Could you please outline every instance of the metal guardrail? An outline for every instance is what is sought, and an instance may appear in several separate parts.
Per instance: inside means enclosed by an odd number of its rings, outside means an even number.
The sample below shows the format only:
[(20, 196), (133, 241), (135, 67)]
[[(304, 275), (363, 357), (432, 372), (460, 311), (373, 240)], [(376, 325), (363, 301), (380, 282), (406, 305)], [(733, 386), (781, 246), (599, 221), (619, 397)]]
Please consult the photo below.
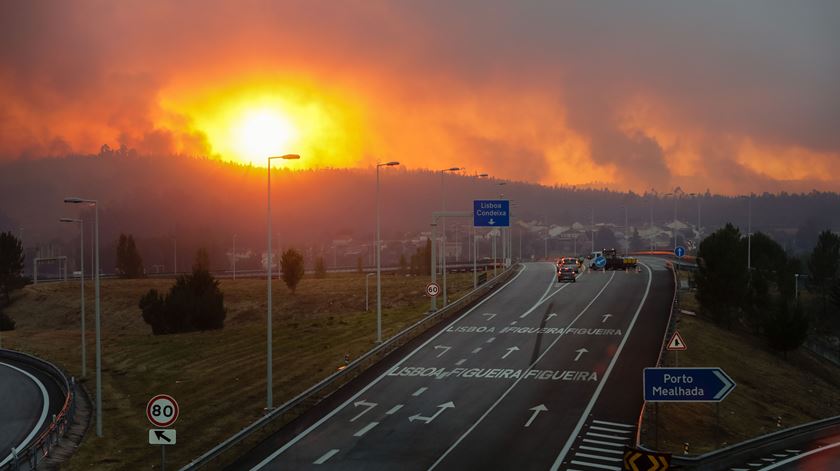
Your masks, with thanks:
[[(32, 366), (52, 376), (57, 382), (65, 395), (65, 400), (62, 408), (57, 414), (53, 415), (51, 424), (24, 448), (20, 450), (12, 450), (13, 457), (11, 461), (0, 467), (0, 471), (36, 470), (41, 465), (52, 449), (66, 432), (73, 420), (76, 408), (74, 385), (74, 378), (68, 379), (64, 372), (53, 364), (28, 354), (10, 350), (0, 350), (0, 359), (5, 358)], [(4, 454), (3, 458), (9, 455)]]
[(517, 269), (515, 264), (485, 284), (469, 292), (444, 308), (428, 314), (421, 319), (350, 363), (343, 369), (334, 373), (249, 425), (180, 469), (180, 471), (188, 471), (202, 468), (218, 458), (225, 452), (257, 433), (301, 405), (311, 406), (319, 402), (359, 375), (370, 366), (410, 341), (433, 325), (456, 314), (511, 278)]
[[(674, 313), (679, 310), (679, 305), (678, 290), (679, 290), (677, 274), (673, 266), (666, 264), (672, 273), (674, 284), (674, 292), (668, 320), (665, 333), (664, 332), (657, 361), (655, 366), (660, 367), (662, 362), (662, 358), (669, 338), (675, 329), (676, 325)], [(643, 402), (636, 425), (636, 435), (635, 439), (637, 448), (643, 448), (641, 445), (641, 439), (642, 423), (647, 406), (647, 402)]]
[(829, 437), (840, 433), (840, 416), (835, 416), (768, 434), (738, 443), (725, 448), (697, 456), (681, 456), (673, 455), (671, 465), (698, 471), (714, 471), (727, 469), (753, 459), (759, 459), (774, 451), (793, 447), (804, 442)]

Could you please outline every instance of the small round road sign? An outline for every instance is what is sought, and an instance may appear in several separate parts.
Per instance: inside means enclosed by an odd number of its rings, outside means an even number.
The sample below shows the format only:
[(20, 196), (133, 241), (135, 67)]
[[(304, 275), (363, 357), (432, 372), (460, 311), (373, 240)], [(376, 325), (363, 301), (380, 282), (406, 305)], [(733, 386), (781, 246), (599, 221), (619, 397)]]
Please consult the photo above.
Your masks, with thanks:
[(674, 253), (678, 258), (682, 258), (685, 255), (686, 251), (685, 247), (681, 246), (677, 246), (674, 251)]
[(177, 402), (170, 396), (165, 394), (161, 394), (153, 397), (147, 404), (146, 413), (148, 419), (154, 426), (163, 428), (168, 427), (174, 423), (178, 417), (179, 413), (179, 408)]
[(440, 292), (440, 286), (436, 283), (432, 282), (427, 285), (426, 290), (426, 294), (431, 297), (437, 296)]

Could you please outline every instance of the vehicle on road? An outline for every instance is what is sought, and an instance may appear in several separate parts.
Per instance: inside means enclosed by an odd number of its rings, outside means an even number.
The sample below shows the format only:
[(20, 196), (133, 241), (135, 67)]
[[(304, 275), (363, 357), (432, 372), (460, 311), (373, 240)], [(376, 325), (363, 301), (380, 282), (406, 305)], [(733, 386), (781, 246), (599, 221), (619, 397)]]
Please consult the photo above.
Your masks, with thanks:
[(576, 274), (574, 270), (570, 268), (563, 266), (559, 266), (557, 272), (557, 282), (576, 282)]
[(638, 259), (634, 257), (622, 256), (618, 255), (616, 249), (603, 249), (603, 255), (606, 260), (605, 270), (616, 270), (635, 269), (638, 264)]
[(562, 267), (571, 268), (575, 273), (579, 273), (580, 269), (580, 263), (577, 257), (562, 257), (558, 263), (558, 267)]

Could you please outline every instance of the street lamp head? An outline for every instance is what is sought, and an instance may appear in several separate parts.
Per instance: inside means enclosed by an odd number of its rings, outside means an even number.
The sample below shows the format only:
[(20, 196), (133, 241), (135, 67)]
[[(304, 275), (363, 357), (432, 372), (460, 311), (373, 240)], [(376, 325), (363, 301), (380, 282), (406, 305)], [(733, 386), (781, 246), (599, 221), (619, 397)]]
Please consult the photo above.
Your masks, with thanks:
[(441, 171), (444, 172), (460, 171), (464, 168), (458, 167), (450, 167), (452, 168), (448, 168)]
[(300, 159), (300, 155), (296, 154), (284, 154), (286, 155), (276, 156), (272, 156), (268, 157), (268, 160), (275, 159), (293, 160)]
[(378, 163), (377, 166), (396, 166), (400, 164), (398, 161), (389, 161), (391, 162), (382, 163)]
[(60, 222), (66, 223), (81, 222), (81, 219), (65, 218), (60, 218), (59, 221)]
[(488, 174), (484, 173), (476, 175), (480, 178), (484, 178), (489, 176)]
[(85, 203), (89, 204), (94, 205), (96, 204), (96, 200), (85, 199), (77, 197), (66, 197), (64, 200), (65, 203), (77, 204), (81, 204)]

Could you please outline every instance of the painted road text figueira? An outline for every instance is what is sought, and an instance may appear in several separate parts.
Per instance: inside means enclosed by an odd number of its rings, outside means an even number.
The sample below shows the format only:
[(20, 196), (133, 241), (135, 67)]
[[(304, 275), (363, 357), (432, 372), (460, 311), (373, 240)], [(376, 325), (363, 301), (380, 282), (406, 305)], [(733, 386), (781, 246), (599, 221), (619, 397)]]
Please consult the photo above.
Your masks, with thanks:
[(408, 367), (394, 366), (388, 371), (388, 376), (417, 377), (432, 377), (438, 379), (442, 379), (450, 377), (484, 379), (529, 379), (563, 381), (598, 381), (598, 373), (594, 371), (560, 370), (516, 369), (472, 368), (460, 368)]

